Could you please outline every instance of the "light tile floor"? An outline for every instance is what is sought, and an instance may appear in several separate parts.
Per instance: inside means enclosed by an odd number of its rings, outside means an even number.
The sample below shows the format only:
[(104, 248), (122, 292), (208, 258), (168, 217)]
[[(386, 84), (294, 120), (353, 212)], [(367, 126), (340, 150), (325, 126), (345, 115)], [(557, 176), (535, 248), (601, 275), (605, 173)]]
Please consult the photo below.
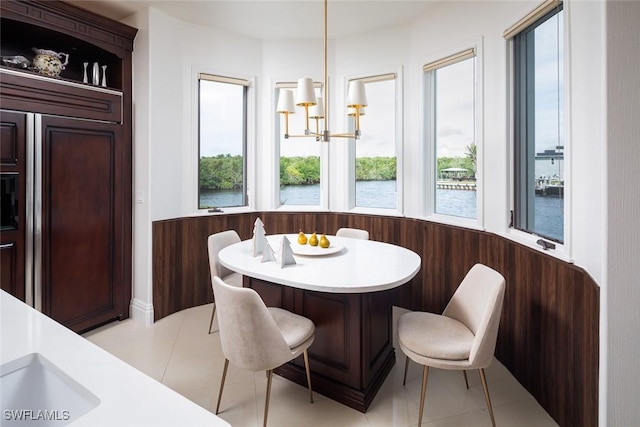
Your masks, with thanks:
[[(218, 333), (207, 334), (212, 306), (204, 305), (179, 312), (162, 319), (150, 327), (131, 319), (110, 324), (85, 334), (86, 338), (128, 363), (203, 407), (214, 412), (224, 363)], [(314, 404), (309, 403), (307, 389), (274, 374), (268, 424), (272, 427), (304, 426), (315, 427), (369, 427), (404, 427), (417, 426), (421, 378), (421, 366), (410, 363), (406, 387), (402, 385), (404, 356), (395, 344), (397, 362), (366, 413), (361, 413), (314, 392)], [(466, 389), (461, 372), (430, 369), (422, 426), (439, 427), (491, 426), (478, 374), (469, 371), (470, 390)], [(555, 422), (496, 359), (493, 364), (485, 370), (497, 425), (501, 427), (558, 426)], [(266, 375), (262, 372), (248, 372), (230, 365), (222, 400), (220, 417), (235, 427), (256, 427), (262, 425), (266, 384)], [(405, 310), (394, 307), (394, 320)]]

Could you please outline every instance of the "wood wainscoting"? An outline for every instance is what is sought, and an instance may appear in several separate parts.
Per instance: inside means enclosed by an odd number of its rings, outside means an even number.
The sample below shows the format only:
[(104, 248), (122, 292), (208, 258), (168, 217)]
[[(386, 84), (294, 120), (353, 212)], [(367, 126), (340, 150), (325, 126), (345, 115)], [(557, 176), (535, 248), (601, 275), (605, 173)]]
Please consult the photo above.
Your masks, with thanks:
[(267, 234), (289, 233), (299, 231), (334, 234), (339, 227), (363, 228), (369, 230), (371, 239), (401, 245), (414, 251), (422, 257), (422, 270), (406, 285), (392, 293), (395, 305), (414, 310), (441, 313), (467, 271), (478, 261), (503, 273), (507, 286), (495, 356), (538, 401), (560, 426), (598, 426), (599, 310), (599, 287), (583, 269), (491, 233), (450, 226), (417, 219), (342, 213), (255, 212), (251, 213), (189, 217), (153, 222), (153, 301), (156, 320), (183, 309), (209, 303), (213, 300), (207, 253), (207, 235), (234, 228), (243, 240), (251, 237), (255, 218), (260, 217), (264, 223)]

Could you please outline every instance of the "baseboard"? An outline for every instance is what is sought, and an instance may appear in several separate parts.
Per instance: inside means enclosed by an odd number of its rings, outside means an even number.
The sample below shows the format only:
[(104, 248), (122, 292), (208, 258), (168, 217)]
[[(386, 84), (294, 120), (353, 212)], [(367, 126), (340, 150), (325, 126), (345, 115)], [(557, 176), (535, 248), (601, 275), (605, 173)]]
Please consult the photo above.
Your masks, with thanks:
[(143, 321), (145, 325), (149, 326), (154, 323), (154, 312), (152, 304), (147, 304), (137, 299), (132, 299), (131, 302), (130, 309), (131, 317), (136, 320)]

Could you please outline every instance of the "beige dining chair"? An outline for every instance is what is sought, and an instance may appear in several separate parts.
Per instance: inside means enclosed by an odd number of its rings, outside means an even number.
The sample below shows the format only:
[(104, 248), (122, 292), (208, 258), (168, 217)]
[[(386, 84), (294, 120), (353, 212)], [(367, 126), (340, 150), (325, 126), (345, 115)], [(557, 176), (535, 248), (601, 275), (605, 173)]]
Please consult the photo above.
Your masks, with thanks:
[(336, 231), (336, 236), (343, 237), (347, 237), (360, 239), (367, 240), (369, 239), (369, 232), (363, 229), (349, 228), (341, 228)]
[[(222, 278), (231, 285), (242, 287), (242, 275), (226, 268), (220, 264), (219, 257), (219, 251), (232, 244), (240, 242), (241, 240), (238, 234), (234, 229), (213, 234), (208, 237), (208, 251), (210, 271), (210, 276), (213, 284), (213, 279), (216, 275)], [(215, 295), (209, 329), (209, 334), (212, 334), (212, 327), (216, 309)]]
[(283, 309), (274, 307), (267, 308), (257, 292), (249, 288), (231, 286), (217, 276), (213, 280), (213, 287), (216, 300), (219, 304), (218, 317), (221, 344), (225, 361), (216, 410), (218, 415), (229, 362), (243, 369), (254, 371), (267, 370), (267, 383), (263, 427), (267, 425), (268, 413), (273, 369), (303, 354), (311, 404), (313, 401), (307, 348), (314, 342), (315, 325), (311, 320)]
[(463, 370), (466, 382), (466, 369), (478, 369), (492, 425), (495, 427), (495, 421), (486, 380), (484, 369), (490, 365), (493, 359), (505, 290), (505, 279), (500, 273), (482, 264), (476, 264), (468, 272), (441, 315), (423, 312), (410, 312), (399, 316), (397, 328), (399, 344), (406, 357), (403, 384), (406, 384), (407, 370), (409, 359), (423, 366), (423, 374), (418, 424), (421, 425), (426, 391), (429, 367), (453, 370)]

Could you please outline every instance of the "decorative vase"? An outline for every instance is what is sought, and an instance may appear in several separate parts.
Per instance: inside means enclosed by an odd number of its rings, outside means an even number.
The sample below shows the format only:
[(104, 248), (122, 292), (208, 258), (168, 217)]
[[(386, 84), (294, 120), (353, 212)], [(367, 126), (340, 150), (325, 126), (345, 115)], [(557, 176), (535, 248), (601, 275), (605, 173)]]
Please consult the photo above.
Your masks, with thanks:
[(107, 87), (106, 75), (106, 71), (107, 65), (102, 65), (102, 87)]
[(92, 83), (95, 85), (99, 85), (100, 75), (99, 70), (99, 66), (98, 62), (94, 62), (93, 65), (92, 79)]
[[(68, 63), (69, 55), (65, 53), (58, 53), (51, 50), (39, 49), (34, 47), (32, 49), (36, 54), (32, 61), (33, 66), (38, 73), (52, 77), (56, 77), (60, 75), (61, 71), (63, 71)], [(60, 59), (64, 57), (64, 64)]]

